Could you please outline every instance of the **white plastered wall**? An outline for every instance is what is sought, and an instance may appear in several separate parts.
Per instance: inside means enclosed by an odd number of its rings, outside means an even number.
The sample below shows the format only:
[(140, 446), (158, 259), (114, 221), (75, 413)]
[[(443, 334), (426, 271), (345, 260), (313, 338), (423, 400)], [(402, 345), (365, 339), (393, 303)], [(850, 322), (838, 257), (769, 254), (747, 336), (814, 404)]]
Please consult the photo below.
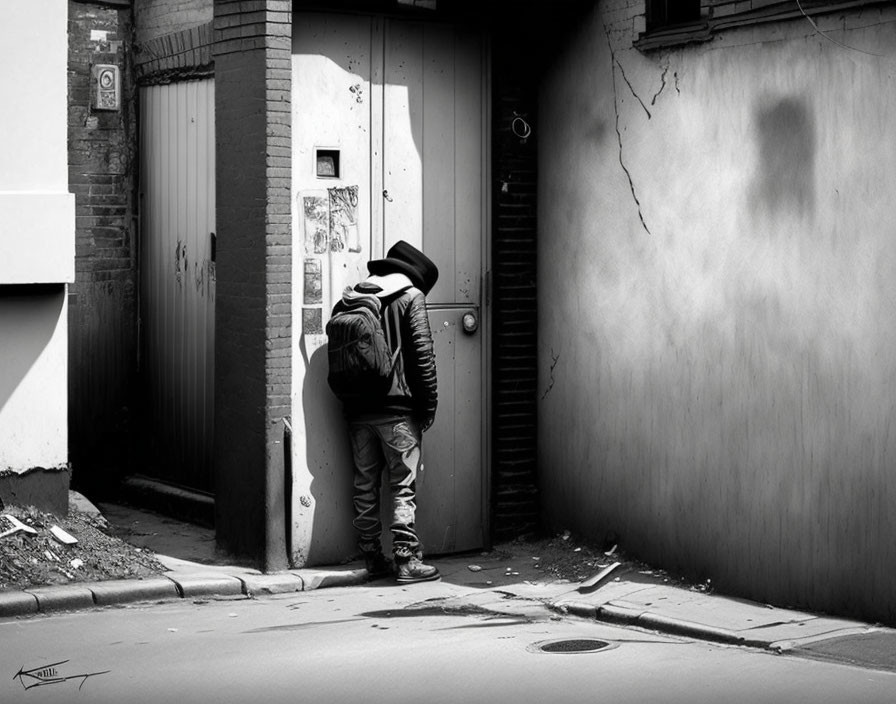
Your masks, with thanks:
[(36, 467), (53, 468), (67, 464), (67, 368), (66, 284), (74, 280), (74, 198), (68, 191), (67, 120), (67, 90), (68, 6), (65, 0), (13, 0), (3, 5), (4, 21), (0, 30), (0, 77), (0, 131), (0, 470), (22, 472)]

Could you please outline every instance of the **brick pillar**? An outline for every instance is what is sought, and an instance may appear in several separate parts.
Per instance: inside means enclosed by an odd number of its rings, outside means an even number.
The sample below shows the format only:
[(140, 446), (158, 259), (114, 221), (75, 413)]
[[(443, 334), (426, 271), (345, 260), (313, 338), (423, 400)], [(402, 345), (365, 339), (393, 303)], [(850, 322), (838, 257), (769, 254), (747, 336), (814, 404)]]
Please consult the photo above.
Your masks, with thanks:
[(252, 558), (265, 572), (287, 568), (284, 483), (284, 418), (290, 414), (291, 374), (291, 127), (291, 0), (214, 0), (214, 37), (217, 183), (216, 399), (215, 483), (217, 540), (220, 547), (231, 554)]

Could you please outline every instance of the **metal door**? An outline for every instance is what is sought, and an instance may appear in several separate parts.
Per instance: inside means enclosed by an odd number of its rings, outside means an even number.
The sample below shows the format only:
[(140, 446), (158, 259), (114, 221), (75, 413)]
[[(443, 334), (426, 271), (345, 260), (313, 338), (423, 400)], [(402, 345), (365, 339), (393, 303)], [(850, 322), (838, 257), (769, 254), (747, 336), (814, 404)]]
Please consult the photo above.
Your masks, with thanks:
[[(339, 472), (351, 471), (346, 438), (332, 431), (339, 418), (331, 408), (319, 349), (324, 343), (323, 326), (343, 287), (366, 275), (366, 261), (380, 257), (401, 238), (424, 250), (440, 268), (440, 279), (427, 299), (437, 356), (439, 407), (436, 423), (424, 438), (424, 472), (418, 480), (418, 529), (428, 554), (478, 549), (486, 543), (487, 394), (486, 319), (482, 308), (487, 257), (487, 74), (484, 41), (479, 33), (451, 25), (369, 17), (307, 13), (294, 17), (293, 141), (296, 236), (304, 245), (294, 260), (294, 319), (303, 321), (294, 352), (294, 412), (297, 440), (294, 444), (295, 495), (293, 525), (295, 561), (332, 559), (339, 556), (320, 542), (350, 540), (350, 483)], [(337, 202), (338, 232), (327, 221), (327, 206), (332, 221), (334, 197), (356, 188), (356, 202), (348, 219)], [(473, 328), (464, 333), (462, 322), (466, 314)], [(337, 241), (322, 246), (327, 233)], [(343, 511), (326, 508), (340, 501)]]
[[(480, 547), (483, 543), (483, 472), (485, 465), (484, 364), (482, 306), (486, 221), (484, 61), (481, 37), (447, 25), (388, 22), (385, 29), (382, 172), (383, 188), (383, 252), (401, 238), (423, 250), (440, 268), (440, 278), (427, 300), (436, 351), (439, 388), (439, 408), (435, 425), (424, 437), (424, 476), (418, 480), (419, 528), (424, 545), (429, 552), (448, 552)], [(464, 315), (474, 329), (464, 333)]]
[(152, 447), (145, 471), (156, 478), (193, 489), (212, 491), (215, 270), (212, 254), (215, 206), (214, 81), (207, 79), (140, 88), (141, 238), (141, 364), (147, 420), (145, 431)]

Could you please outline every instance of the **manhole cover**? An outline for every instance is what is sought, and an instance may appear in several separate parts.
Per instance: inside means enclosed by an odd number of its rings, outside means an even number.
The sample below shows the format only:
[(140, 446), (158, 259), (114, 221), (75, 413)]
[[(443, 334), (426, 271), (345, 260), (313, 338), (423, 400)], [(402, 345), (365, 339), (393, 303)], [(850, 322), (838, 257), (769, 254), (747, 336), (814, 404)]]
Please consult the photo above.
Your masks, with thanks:
[(579, 653), (596, 652), (613, 648), (616, 645), (605, 641), (597, 639), (556, 639), (535, 643), (529, 648), (537, 652), (552, 653)]

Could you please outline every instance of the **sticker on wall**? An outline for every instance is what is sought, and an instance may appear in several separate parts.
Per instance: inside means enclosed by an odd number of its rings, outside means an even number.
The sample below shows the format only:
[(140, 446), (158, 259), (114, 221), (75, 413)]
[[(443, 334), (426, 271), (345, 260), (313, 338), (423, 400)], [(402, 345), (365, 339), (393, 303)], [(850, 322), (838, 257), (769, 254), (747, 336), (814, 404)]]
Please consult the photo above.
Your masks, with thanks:
[(360, 237), (357, 219), (358, 193), (358, 185), (344, 187), (332, 188), (328, 189), (330, 216), (329, 227), (331, 252), (341, 252), (345, 251), (357, 253), (361, 252)]
[(329, 201), (327, 197), (319, 196), (304, 196), (302, 200), (304, 216), (305, 250), (306, 254), (322, 254), (327, 252), (329, 224)]
[(304, 335), (323, 335), (322, 312), (322, 308), (303, 308), (302, 315), (302, 329)]
[(304, 291), (303, 300), (305, 304), (321, 304), (323, 300), (322, 272), (320, 259), (314, 258), (306, 258), (304, 262)]

